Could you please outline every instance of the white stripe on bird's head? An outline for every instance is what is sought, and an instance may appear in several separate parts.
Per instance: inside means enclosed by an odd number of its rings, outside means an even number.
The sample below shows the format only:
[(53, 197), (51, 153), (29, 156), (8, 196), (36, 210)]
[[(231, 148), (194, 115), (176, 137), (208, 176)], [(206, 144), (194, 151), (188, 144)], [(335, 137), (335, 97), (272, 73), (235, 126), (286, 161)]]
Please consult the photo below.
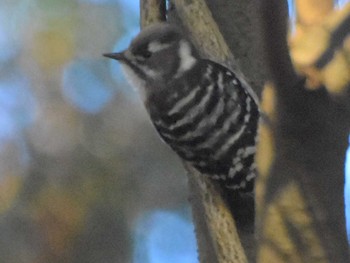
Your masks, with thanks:
[(179, 52), (180, 64), (178, 70), (176, 74), (176, 77), (180, 76), (183, 73), (191, 69), (195, 64), (197, 60), (196, 59), (192, 54), (192, 50), (191, 46), (187, 41), (183, 40), (181, 40), (179, 46)]

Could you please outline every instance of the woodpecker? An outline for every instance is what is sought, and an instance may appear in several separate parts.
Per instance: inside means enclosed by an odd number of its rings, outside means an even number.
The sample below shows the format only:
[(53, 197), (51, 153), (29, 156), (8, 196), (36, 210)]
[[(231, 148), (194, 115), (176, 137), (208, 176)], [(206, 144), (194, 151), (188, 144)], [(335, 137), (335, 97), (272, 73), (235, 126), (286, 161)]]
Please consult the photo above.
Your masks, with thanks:
[(128, 80), (139, 92), (153, 124), (161, 137), (180, 157), (184, 161), (203, 174), (208, 176), (224, 187), (234, 191), (249, 192), (253, 190), (256, 173), (254, 160), (256, 139), (259, 111), (257, 102), (247, 83), (227, 68), (215, 62), (200, 58), (193, 45), (182, 33), (178, 28), (167, 23), (160, 23), (146, 28), (133, 39), (130, 45), (126, 50), (119, 53), (108, 53), (103, 56), (119, 61)]

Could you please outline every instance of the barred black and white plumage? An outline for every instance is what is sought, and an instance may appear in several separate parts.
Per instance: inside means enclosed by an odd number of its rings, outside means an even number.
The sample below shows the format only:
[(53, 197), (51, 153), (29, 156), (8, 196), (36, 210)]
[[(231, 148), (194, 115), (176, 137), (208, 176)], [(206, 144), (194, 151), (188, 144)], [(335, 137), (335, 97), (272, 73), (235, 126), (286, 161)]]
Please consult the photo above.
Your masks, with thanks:
[(226, 187), (235, 190), (252, 191), (255, 174), (255, 165), (254, 161), (255, 143), (259, 113), (257, 104), (246, 84), (239, 79), (234, 73), (223, 66), (209, 60), (201, 59), (198, 55), (190, 42), (182, 35), (178, 29), (167, 24), (159, 24), (150, 27), (141, 32), (133, 41), (128, 49), (121, 53), (106, 54), (106, 56), (119, 60), (122, 64), (129, 79), (139, 90), (144, 100), (145, 106), (156, 129), (165, 142), (185, 161), (202, 173), (207, 175), (216, 180)]

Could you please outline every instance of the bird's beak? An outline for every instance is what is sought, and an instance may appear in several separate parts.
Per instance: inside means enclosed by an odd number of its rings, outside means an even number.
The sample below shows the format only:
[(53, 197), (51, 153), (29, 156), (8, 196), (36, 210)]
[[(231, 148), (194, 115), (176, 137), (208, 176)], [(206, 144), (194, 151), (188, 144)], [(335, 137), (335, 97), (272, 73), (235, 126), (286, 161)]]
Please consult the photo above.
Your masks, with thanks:
[(121, 61), (125, 60), (125, 57), (124, 52), (120, 52), (118, 53), (109, 53), (103, 54), (103, 56), (113, 59)]

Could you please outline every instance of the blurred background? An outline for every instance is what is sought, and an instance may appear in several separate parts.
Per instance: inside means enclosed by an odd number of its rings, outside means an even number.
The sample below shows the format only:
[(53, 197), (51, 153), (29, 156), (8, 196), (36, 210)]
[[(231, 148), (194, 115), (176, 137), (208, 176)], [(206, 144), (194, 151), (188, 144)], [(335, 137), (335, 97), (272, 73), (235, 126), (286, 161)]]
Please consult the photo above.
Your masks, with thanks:
[[(158, 138), (134, 90), (125, 82), (117, 63), (102, 57), (102, 53), (124, 49), (139, 30), (139, 3), (135, 0), (1, 0), (0, 5), (0, 258), (3, 263), (48, 263), (108, 262), (155, 263), (197, 263), (196, 247), (191, 215), (187, 200), (187, 185), (185, 173), (178, 159)], [(350, 161), (345, 170), (350, 175)], [(290, 12), (293, 17), (293, 5), (290, 1)], [(341, 5), (347, 1), (337, 1)]]
[(158, 262), (196, 262), (196, 247), (190, 212), (187, 201), (187, 184), (185, 174), (177, 158), (159, 139), (152, 127), (135, 92), (125, 82), (117, 63), (102, 57), (102, 53), (124, 48), (139, 29), (139, 1), (114, 0), (1, 0), (0, 5), (0, 258), (3, 263), (105, 262), (137, 263)]

